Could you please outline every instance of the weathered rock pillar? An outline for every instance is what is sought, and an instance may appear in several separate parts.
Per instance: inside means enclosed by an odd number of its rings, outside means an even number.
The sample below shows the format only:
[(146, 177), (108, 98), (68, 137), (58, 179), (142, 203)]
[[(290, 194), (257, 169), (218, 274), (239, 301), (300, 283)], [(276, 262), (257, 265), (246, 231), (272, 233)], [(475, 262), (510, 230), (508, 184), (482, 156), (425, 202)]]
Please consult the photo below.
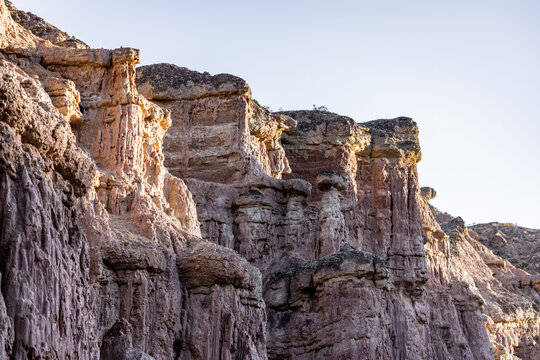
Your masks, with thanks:
[(311, 194), (312, 185), (307, 181), (300, 179), (290, 179), (286, 181), (284, 186), (287, 193), (287, 202), (285, 222), (285, 242), (282, 247), (288, 251), (292, 251), (299, 257), (309, 259), (313, 259), (314, 252), (312, 238), (305, 229), (309, 229), (308, 220), (306, 212), (307, 204), (306, 198)]
[(320, 227), (318, 249), (318, 258), (334, 253), (338, 252), (341, 244), (346, 238), (345, 222), (343, 214), (341, 211), (341, 197), (340, 192), (346, 188), (347, 184), (347, 179), (342, 175), (333, 171), (324, 171), (319, 173), (316, 179), (316, 183), (319, 190), (323, 193), (320, 205), (320, 212), (319, 223)]

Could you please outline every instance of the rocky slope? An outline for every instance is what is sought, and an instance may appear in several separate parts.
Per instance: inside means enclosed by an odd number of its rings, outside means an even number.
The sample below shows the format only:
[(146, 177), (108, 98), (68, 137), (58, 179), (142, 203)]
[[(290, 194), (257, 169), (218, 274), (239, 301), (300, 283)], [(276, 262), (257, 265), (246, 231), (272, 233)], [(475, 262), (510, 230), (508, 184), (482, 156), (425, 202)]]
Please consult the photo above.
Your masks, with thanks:
[(482, 314), (494, 354), (496, 359), (540, 359), (540, 280), (538, 276), (527, 272), (515, 267), (507, 260), (498, 256), (489, 248), (483, 245), (482, 237), (474, 230), (492, 226), (488, 224), (467, 227), (460, 217), (455, 218), (431, 206), (432, 212), (442, 228), (449, 238), (450, 242), (450, 260), (452, 277), (466, 286), (482, 306)]
[(60, 46), (87, 49), (90, 47), (80, 40), (64, 32), (53, 25), (47, 22), (42, 18), (32, 13), (23, 11), (16, 8), (9, 0), (5, 0), (5, 3), (13, 20), (32, 32), (34, 34), (42, 38), (50, 41), (54, 44)]
[(508, 260), (511, 264), (532, 274), (540, 275), (540, 230), (530, 229), (518, 226), (514, 224), (493, 222), (494, 223), (472, 225), (470, 228), (478, 234), (478, 240), (493, 251), (497, 255)]
[(514, 245), (490, 251), (493, 236), (482, 228), (468, 229), (460, 219), (439, 212), (427, 203), (436, 193), (419, 187), (416, 163), (421, 159), (417, 125), (407, 117), (362, 123), (325, 111), (298, 111), (270, 113), (253, 99), (246, 81), (225, 73), (213, 76), (166, 63), (136, 68), (140, 56), (136, 49), (93, 50), (34, 15), (19, 11), (0, 0), (0, 286), (0, 358), (14, 359), (539, 359), (540, 283), (533, 268), (519, 269), (497, 255), (523, 259)]

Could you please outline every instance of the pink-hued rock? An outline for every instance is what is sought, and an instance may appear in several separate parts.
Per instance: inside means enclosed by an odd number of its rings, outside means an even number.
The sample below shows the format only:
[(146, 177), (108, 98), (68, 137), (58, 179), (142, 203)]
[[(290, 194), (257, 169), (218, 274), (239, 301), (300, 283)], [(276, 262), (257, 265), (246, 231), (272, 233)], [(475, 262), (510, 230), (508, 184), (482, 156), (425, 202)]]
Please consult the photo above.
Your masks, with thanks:
[(432, 188), (420, 188), (416, 164), (421, 158), (417, 124), (407, 116), (358, 124), (351, 118), (321, 110), (272, 113), (253, 100), (246, 81), (226, 73), (213, 76), (167, 64), (139, 67), (138, 49), (91, 49), (33, 14), (23, 12), (0, 0), (0, 353), (0, 359), (437, 359), (536, 359), (540, 357), (540, 280), (534, 266), (535, 232), (490, 224), (467, 228), (463, 220), (441, 212), (427, 203), (437, 194)]
[(478, 240), (493, 251), (497, 255), (508, 260), (511, 264), (528, 272), (531, 274), (540, 275), (540, 230), (530, 229), (518, 226), (514, 224), (493, 222), (494, 223), (471, 225), (471, 229), (479, 235)]
[[(451, 294), (461, 319), (469, 319), (465, 335), (469, 339), (479, 339), (478, 335), (487, 336), (490, 342), (490, 350), (476, 346), (472, 347), (474, 358), (480, 358), (479, 349), (484, 354), (491, 354), (497, 359), (537, 359), (540, 355), (540, 313), (537, 306), (540, 301), (540, 288), (537, 284), (536, 275), (531, 275), (511, 265), (509, 261), (496, 255), (479, 241), (480, 237), (472, 228), (467, 227), (461, 218), (455, 218), (429, 205), (429, 212), (426, 204), (426, 210), (421, 212), (426, 216), (424, 220), (427, 237), (426, 250), (429, 265), (437, 276), (430, 279), (427, 288), (441, 288), (441, 284), (449, 284)], [(469, 320), (480, 317), (484, 326)], [(453, 321), (446, 320), (441, 323), (452, 325)], [(483, 229), (485, 225), (478, 225), (478, 229)], [(436, 297), (431, 301), (440, 301)], [(482, 334), (485, 327), (487, 334)], [(440, 230), (445, 231), (441, 237)]]
[[(134, 82), (138, 51), (131, 49), (99, 50), (58, 47), (34, 35), (11, 19), (4, 2), (0, 0), (0, 133), (0, 193), (2, 205), (0, 234), (2, 295), (0, 299), (0, 358), (21, 359), (45, 358), (52, 359), (186, 359), (209, 358), (216, 354), (225, 359), (241, 356), (253, 359), (265, 359), (265, 316), (259, 271), (231, 251), (202, 240), (195, 206), (190, 193), (182, 180), (169, 174), (163, 165), (162, 138), (170, 123), (169, 112), (153, 104), (137, 93)], [(192, 287), (197, 274), (184, 272), (188, 263), (199, 262), (221, 263), (225, 253), (240, 274), (249, 274), (249, 286), (225, 276), (211, 277), (204, 285)], [(221, 319), (223, 326), (215, 327), (216, 319)]]
[(158, 64), (137, 68), (137, 85), (142, 94), (156, 103), (172, 111), (173, 123), (164, 140), (165, 164), (175, 176), (201, 179), (207, 181), (233, 183), (267, 174), (278, 178), (291, 171), (283, 149), (279, 140), (283, 131), (292, 131), (296, 125), (295, 121), (286, 116), (272, 114), (251, 98), (251, 90), (244, 80), (228, 74), (211, 75), (207, 73), (201, 73), (169, 64)]

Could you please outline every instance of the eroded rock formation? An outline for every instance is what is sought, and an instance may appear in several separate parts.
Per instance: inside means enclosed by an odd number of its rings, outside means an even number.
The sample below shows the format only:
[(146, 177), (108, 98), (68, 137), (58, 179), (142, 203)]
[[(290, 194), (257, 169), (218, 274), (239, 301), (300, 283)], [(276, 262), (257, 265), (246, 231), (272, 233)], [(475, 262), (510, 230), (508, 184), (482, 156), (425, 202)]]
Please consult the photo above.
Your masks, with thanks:
[(192, 177), (222, 183), (232, 183), (266, 174), (279, 178), (283, 174), (291, 171), (283, 149), (279, 140), (282, 132), (293, 130), (296, 124), (293, 120), (285, 116), (273, 115), (251, 98), (251, 90), (244, 80), (228, 74), (211, 75), (168, 64), (138, 67), (137, 78), (139, 91), (149, 99), (172, 111), (173, 124), (165, 137), (164, 153), (166, 157), (165, 164), (176, 177)]
[(478, 234), (478, 240), (493, 251), (497, 255), (507, 260), (513, 265), (535, 275), (540, 275), (540, 230), (530, 229), (518, 226), (514, 224), (493, 222), (493, 223), (472, 225), (470, 228)]
[[(0, 234), (2, 289), (1, 305), (0, 358), (96, 359), (153, 358), (157, 359), (235, 357), (265, 359), (264, 304), (261, 299), (261, 281), (259, 271), (234, 252), (202, 240), (192, 197), (182, 181), (169, 174), (163, 165), (162, 138), (170, 123), (170, 113), (150, 102), (137, 93), (134, 82), (138, 51), (131, 49), (99, 50), (59, 47), (33, 34), (13, 21), (2, 0), (0, 26), (2, 45), (0, 93), (2, 111), (1, 174), (2, 220)], [(198, 281), (192, 266), (217, 270), (212, 276), (207, 272), (202, 276), (208, 281)], [(219, 272), (215, 265), (226, 261), (235, 266)]]
[(473, 230), (489, 228), (492, 224), (478, 225), (468, 228), (460, 217), (449, 220), (443, 216), (442, 228), (449, 238), (450, 242), (450, 278), (469, 293), (461, 300), (465, 307), (471, 308), (471, 302), (467, 297), (473, 297), (480, 304), (484, 322), (491, 344), (491, 349), (497, 359), (535, 359), (540, 357), (540, 282), (537, 274), (529, 273), (514, 266), (507, 259), (499, 257), (490, 249), (481, 243), (481, 236)]
[(432, 188), (419, 188), (416, 164), (420, 159), (417, 125), (408, 117), (362, 123), (325, 111), (296, 111), (272, 113), (253, 100), (246, 81), (228, 74), (211, 76), (164, 63), (136, 68), (140, 55), (136, 49), (93, 50), (34, 15), (20, 11), (0, 0), (0, 319), (0, 358), (15, 359), (538, 359), (540, 284), (533, 257), (519, 251), (521, 241), (536, 247), (537, 236), (523, 237), (504, 228), (493, 234), (488, 225), (467, 228), (462, 220), (432, 208), (427, 202), (437, 194)]

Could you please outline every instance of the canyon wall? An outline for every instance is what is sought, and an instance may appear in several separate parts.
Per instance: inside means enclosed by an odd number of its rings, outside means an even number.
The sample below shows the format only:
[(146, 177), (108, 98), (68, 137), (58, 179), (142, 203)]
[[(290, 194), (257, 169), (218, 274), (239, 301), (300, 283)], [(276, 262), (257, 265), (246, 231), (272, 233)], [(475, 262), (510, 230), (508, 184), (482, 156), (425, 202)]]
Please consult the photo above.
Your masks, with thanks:
[[(439, 212), (427, 202), (436, 195), (434, 189), (420, 189), (416, 164), (421, 158), (417, 124), (407, 117), (358, 123), (350, 118), (325, 111), (292, 111), (273, 113), (258, 104), (245, 80), (227, 74), (211, 75), (168, 64), (138, 67), (139, 51), (128, 47), (113, 50), (93, 49), (39, 18), (0, 0), (0, 287), (0, 359), (532, 359), (540, 358), (540, 281), (531, 258), (514, 246), (507, 231), (492, 232), (484, 226), (467, 228), (461, 219)], [(514, 235), (534, 248), (537, 238)]]
[(4, 3), (0, 1), (1, 65), (1, 178), (0, 190), (2, 206), (0, 234), (2, 294), (0, 304), (0, 358), (87, 359), (154, 358), (158, 359), (243, 358), (266, 359), (264, 303), (261, 299), (261, 273), (233, 251), (202, 240), (193, 198), (182, 180), (171, 175), (163, 165), (162, 138), (170, 123), (170, 113), (150, 102), (137, 93), (134, 82), (138, 51), (133, 49), (100, 50), (60, 47), (36, 36), (12, 20)]
[(477, 240), (492, 250), (497, 255), (507, 260), (516, 267), (524, 270), (531, 274), (540, 275), (540, 230), (530, 229), (518, 226), (514, 224), (493, 222), (486, 224), (476, 224), (469, 227), (478, 234)]
[[(484, 245), (486, 239), (475, 230), (491, 229), (494, 224), (484, 224), (467, 227), (460, 217), (455, 218), (445, 213), (441, 213), (438, 209), (431, 207), (432, 212), (442, 228), (449, 238), (450, 244), (450, 271), (451, 277), (456, 283), (463, 284), (467, 289), (468, 296), (472, 296), (482, 306), (482, 317), (491, 343), (491, 347), (496, 359), (535, 359), (540, 358), (540, 280), (537, 274), (527, 272), (512, 265), (510, 261), (496, 255), (497, 249), (492, 246), (493, 251)], [(522, 247), (521, 258), (526, 258), (531, 255), (526, 247)], [(527, 234), (535, 234), (534, 230), (520, 228)], [(469, 308), (471, 300), (465, 303)], [(514, 256), (518, 253), (514, 248)], [(520, 239), (526, 239), (525, 235)]]
[[(451, 241), (452, 232), (437, 222), (427, 201), (436, 195), (433, 189), (419, 190), (415, 163), (421, 159), (417, 127), (410, 118), (380, 120), (359, 124), (346, 117), (322, 111), (296, 111), (273, 114), (293, 119), (297, 123), (281, 134), (281, 143), (292, 172), (280, 174), (284, 180), (274, 179), (261, 162), (246, 161), (244, 167), (227, 177), (208, 177), (197, 171), (182, 174), (195, 200), (203, 238), (234, 249), (263, 272), (263, 293), (268, 315), (267, 347), (270, 358), (403, 358), (476, 359), (521, 357), (534, 359), (538, 338), (537, 289), (521, 291), (511, 300), (508, 293), (515, 291), (510, 282), (492, 279), (484, 264), (482, 273), (477, 271), (476, 261), (492, 264), (480, 250), (463, 249)], [(200, 98), (213, 97), (224, 75), (215, 75), (212, 87), (208, 90), (209, 75), (199, 76), (199, 84), (189, 70), (160, 65), (142, 67), (136, 82), (147, 97), (172, 110), (173, 125), (184, 131), (181, 136), (163, 146), (171, 169), (188, 168), (178, 160), (187, 153), (197, 153), (201, 144), (212, 143), (213, 135), (197, 130), (216, 120), (215, 111), (196, 117), (188, 111), (174, 111), (197, 106)], [(246, 121), (245, 110), (229, 120), (230, 126), (243, 129), (254, 121)], [(238, 94), (221, 92), (220, 101), (226, 103), (237, 98)], [(518, 324), (518, 330), (501, 330), (501, 321)], [(190, 131), (198, 134), (197, 143), (191, 144), (183, 139), (191, 137)], [(468, 243), (474, 241), (463, 226), (462, 235)], [(518, 310), (499, 317), (511, 304)], [(217, 162), (211, 166), (215, 174), (224, 166)], [(196, 99), (186, 89), (199, 88)], [(165, 98), (156, 94), (156, 87), (161, 93), (174, 94)], [(489, 282), (478, 289), (476, 282)], [(246, 101), (253, 101), (246, 90)], [(234, 136), (220, 141), (234, 141)], [(242, 141), (250, 141), (245, 134)], [(200, 90), (206, 86), (206, 95)]]

